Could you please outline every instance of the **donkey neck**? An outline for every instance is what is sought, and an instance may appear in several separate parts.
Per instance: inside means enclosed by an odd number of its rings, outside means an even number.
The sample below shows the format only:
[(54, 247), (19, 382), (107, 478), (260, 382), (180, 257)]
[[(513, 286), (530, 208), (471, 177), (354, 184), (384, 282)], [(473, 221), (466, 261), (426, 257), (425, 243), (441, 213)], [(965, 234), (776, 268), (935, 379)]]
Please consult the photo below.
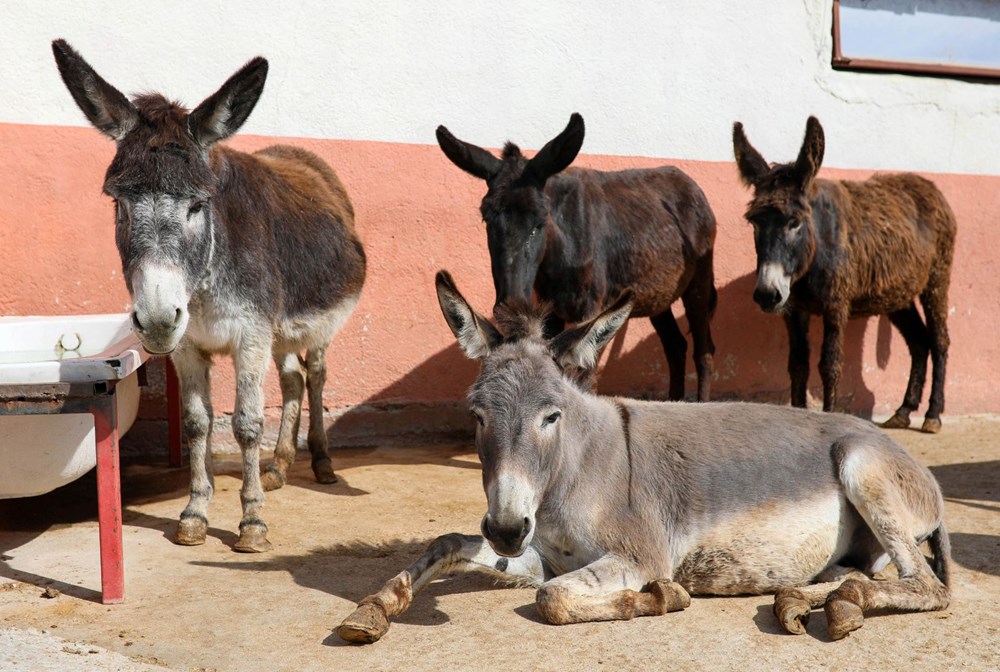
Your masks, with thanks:
[(205, 234), (210, 236), (211, 252), (209, 263), (192, 294), (192, 317), (244, 312), (248, 306), (261, 307), (263, 297), (262, 292), (266, 285), (265, 274), (261, 264), (265, 259), (266, 217), (240, 217), (237, 213), (255, 210), (246, 198), (244, 185), (251, 181), (245, 163), (253, 160), (252, 156), (218, 144), (209, 151), (208, 161), (211, 169), (218, 179), (218, 187), (211, 200), (210, 228)]
[(626, 427), (619, 406), (614, 400), (583, 391), (566, 380), (566, 400), (559, 460), (551, 476), (546, 498), (552, 497), (557, 501), (564, 501), (574, 493), (583, 494), (583, 482), (590, 486), (602, 486), (599, 481), (613, 482), (627, 470), (629, 459)]
[(545, 191), (548, 207), (546, 231), (545, 252), (537, 273), (535, 288), (541, 298), (552, 303), (558, 316), (570, 322), (580, 322), (592, 316), (599, 305), (594, 297), (603, 298), (604, 285), (603, 266), (596, 263), (596, 232), (591, 230), (592, 219), (587, 211), (586, 186), (580, 178), (580, 171), (568, 171), (551, 177), (546, 183)]

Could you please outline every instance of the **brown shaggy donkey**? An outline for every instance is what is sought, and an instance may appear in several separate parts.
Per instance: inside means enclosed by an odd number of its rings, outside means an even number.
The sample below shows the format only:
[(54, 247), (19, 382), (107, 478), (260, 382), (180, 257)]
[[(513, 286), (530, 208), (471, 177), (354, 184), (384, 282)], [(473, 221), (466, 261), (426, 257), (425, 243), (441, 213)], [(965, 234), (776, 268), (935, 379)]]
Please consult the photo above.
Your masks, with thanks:
[[(815, 179), (824, 155), (824, 133), (819, 121), (810, 116), (800, 154), (794, 163), (769, 164), (747, 140), (740, 122), (735, 123), (733, 133), (735, 156), (743, 182), (755, 190), (745, 216), (753, 226), (757, 260), (757, 282), (753, 298), (766, 312), (782, 312), (790, 337), (789, 367), (792, 405), (805, 407), (809, 360), (808, 325), (811, 314), (823, 316), (824, 334), (820, 367), (824, 391), (824, 411), (834, 410), (843, 358), (843, 331), (848, 318), (886, 314), (905, 339), (911, 355), (911, 371), (903, 404), (883, 426), (896, 429), (910, 426), (910, 414), (920, 405), (930, 353), (933, 364), (931, 396), (922, 431), (933, 433), (940, 431), (949, 336), (947, 331), (948, 291), (956, 230), (954, 214), (935, 184), (912, 173), (877, 175), (863, 182)], [(917, 311), (914, 297), (919, 297), (927, 324)]]

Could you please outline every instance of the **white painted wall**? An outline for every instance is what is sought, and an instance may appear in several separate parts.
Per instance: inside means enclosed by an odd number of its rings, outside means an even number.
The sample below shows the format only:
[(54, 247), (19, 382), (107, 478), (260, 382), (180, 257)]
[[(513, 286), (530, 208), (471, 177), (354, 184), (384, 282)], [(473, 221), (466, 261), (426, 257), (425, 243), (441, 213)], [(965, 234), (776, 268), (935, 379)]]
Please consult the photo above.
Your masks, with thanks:
[(443, 122), (462, 138), (495, 147), (508, 138), (535, 149), (561, 129), (572, 111), (582, 112), (589, 126), (584, 152), (720, 161), (732, 161), (731, 122), (742, 119), (752, 140), (770, 161), (795, 158), (807, 114), (818, 114), (827, 130), (826, 166), (991, 174), (1000, 172), (1000, 86), (924, 77), (838, 72), (830, 69), (832, 0), (775, 0), (767, 3), (742, 0), (636, 0), (618, 4), (599, 0), (494, 1), (468, 0), (368, 0), (353, 2), (192, 1), (161, 3), (6, 0), (0, 6), (0, 122), (84, 126), (84, 121), (60, 83), (48, 46), (52, 38), (65, 37), (111, 82), (128, 92), (155, 89), (193, 105), (212, 92), (236, 68), (256, 53), (269, 57), (272, 69), (265, 95), (244, 131), (249, 133), (432, 144), (434, 127)]

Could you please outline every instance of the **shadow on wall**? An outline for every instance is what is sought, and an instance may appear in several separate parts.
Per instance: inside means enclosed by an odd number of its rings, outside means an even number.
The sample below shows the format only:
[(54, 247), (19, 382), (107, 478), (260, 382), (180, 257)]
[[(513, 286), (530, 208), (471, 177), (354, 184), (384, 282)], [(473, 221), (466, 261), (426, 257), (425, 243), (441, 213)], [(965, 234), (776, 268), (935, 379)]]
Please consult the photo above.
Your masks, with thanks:
[[(787, 372), (788, 340), (784, 322), (780, 316), (763, 313), (751, 299), (756, 279), (754, 272), (733, 280), (719, 288), (718, 307), (711, 327), (716, 347), (712, 394), (714, 400), (739, 400), (788, 404), (790, 397), (790, 380)], [(626, 353), (622, 346), (627, 330), (635, 328), (633, 320), (616, 338), (608, 350), (605, 367), (598, 384), (600, 393), (654, 399), (667, 399), (668, 369), (658, 337), (652, 332)], [(875, 403), (874, 393), (866, 386), (863, 374), (864, 336), (870, 320), (857, 319), (849, 322), (845, 335), (844, 362), (838, 398), (838, 408), (870, 419)], [(813, 317), (810, 330), (810, 367), (809, 390), (814, 404), (822, 406), (822, 384), (818, 370), (822, 339), (821, 318)], [(887, 366), (890, 354), (891, 326), (887, 318), (881, 316), (878, 320), (876, 363), (881, 370)], [(688, 400), (694, 399), (695, 381), (693, 360), (690, 344), (687, 368)], [(678, 317), (681, 331), (688, 333), (687, 317)]]
[[(430, 357), (388, 386), (337, 418), (327, 429), (331, 445), (376, 445), (386, 440), (414, 442), (441, 440), (470, 440), (473, 429), (464, 399), (465, 390), (474, 382), (479, 364), (466, 358), (454, 343)], [(788, 337), (781, 317), (763, 313), (751, 300), (756, 274), (745, 274), (719, 288), (719, 306), (712, 326), (716, 350), (712, 398), (788, 404), (790, 383), (787, 371)], [(667, 399), (668, 371), (661, 344), (647, 320), (635, 320), (622, 330), (605, 354), (598, 384), (599, 393), (649, 399)], [(870, 419), (875, 405), (875, 394), (866, 386), (863, 374), (865, 336), (870, 320), (852, 320), (846, 329), (844, 360), (838, 406), (844, 410)], [(817, 370), (823, 334), (819, 317), (813, 318), (810, 333), (811, 348), (810, 391), (814, 405), (822, 405), (822, 384)], [(876, 365), (885, 370), (890, 356), (891, 331), (887, 317), (877, 319)], [(626, 348), (628, 329), (649, 331), (634, 347)], [(695, 384), (694, 366), (689, 347), (688, 376), (689, 399), (693, 399)], [(679, 317), (680, 328), (687, 333), (687, 320)]]
[(473, 383), (478, 372), (479, 364), (467, 358), (461, 351), (456, 342), (430, 357), (391, 384), (336, 418), (326, 429), (330, 446), (382, 445), (386, 443), (421, 443), (431, 441), (461, 441), (472, 440), (473, 426), (464, 397), (465, 391)]

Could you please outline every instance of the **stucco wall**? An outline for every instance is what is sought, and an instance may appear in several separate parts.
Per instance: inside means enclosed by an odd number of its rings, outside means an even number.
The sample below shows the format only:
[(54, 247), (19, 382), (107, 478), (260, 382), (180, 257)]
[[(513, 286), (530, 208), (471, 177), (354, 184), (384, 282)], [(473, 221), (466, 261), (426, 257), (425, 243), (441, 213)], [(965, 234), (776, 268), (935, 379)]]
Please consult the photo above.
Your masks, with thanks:
[[(609, 169), (675, 163), (695, 177), (706, 192), (720, 224), (716, 258), (720, 305), (715, 323), (717, 394), (734, 397), (782, 398), (787, 389), (785, 335), (779, 318), (760, 314), (750, 299), (754, 261), (750, 228), (741, 218), (749, 193), (739, 183), (731, 159), (730, 124), (740, 118), (754, 144), (771, 160), (790, 160), (798, 150), (807, 114), (819, 115), (828, 135), (824, 176), (861, 179), (877, 169), (919, 170), (939, 184), (957, 212), (960, 230), (953, 277), (948, 412), (1000, 411), (1000, 392), (990, 373), (1000, 370), (998, 265), (990, 251), (1000, 199), (996, 146), (1000, 146), (1000, 86), (955, 80), (839, 72), (831, 70), (830, 3), (826, 2), (638, 2), (623, 9), (593, 0), (569, 3), (393, 2), (379, 0), (362, 3), (106, 3), (99, 15), (82, 3), (4, 3), (0, 8), (0, 175), (0, 313), (23, 314), (121, 311), (129, 305), (113, 241), (112, 208), (99, 189), (114, 147), (86, 124), (59, 80), (48, 45), (53, 37), (66, 37), (110, 81), (126, 91), (160, 90), (194, 106), (253, 54), (267, 55), (272, 66), (264, 96), (234, 146), (252, 150), (279, 139), (311, 148), (337, 168), (353, 197), (370, 262), (369, 277), (359, 308), (331, 348), (326, 404), (332, 411), (365, 404), (394, 409), (406, 404), (457, 404), (476, 370), (453, 346), (433, 296), (432, 272), (445, 266), (484, 312), (492, 303), (488, 258), (478, 207), (484, 184), (453, 167), (434, 145), (433, 129), (442, 122), (463, 139), (495, 147), (508, 138), (535, 149), (560, 130), (573, 110), (584, 114), (588, 130), (580, 165)], [(845, 403), (859, 413), (888, 413), (900, 402), (908, 369), (906, 346), (884, 319), (853, 323), (848, 336)], [(612, 347), (601, 387), (607, 391), (658, 396), (665, 392), (666, 365), (648, 322), (635, 321)], [(216, 411), (232, 410), (232, 368), (221, 362), (213, 381)], [(273, 373), (268, 381), (268, 405), (277, 407), (279, 396)]]

